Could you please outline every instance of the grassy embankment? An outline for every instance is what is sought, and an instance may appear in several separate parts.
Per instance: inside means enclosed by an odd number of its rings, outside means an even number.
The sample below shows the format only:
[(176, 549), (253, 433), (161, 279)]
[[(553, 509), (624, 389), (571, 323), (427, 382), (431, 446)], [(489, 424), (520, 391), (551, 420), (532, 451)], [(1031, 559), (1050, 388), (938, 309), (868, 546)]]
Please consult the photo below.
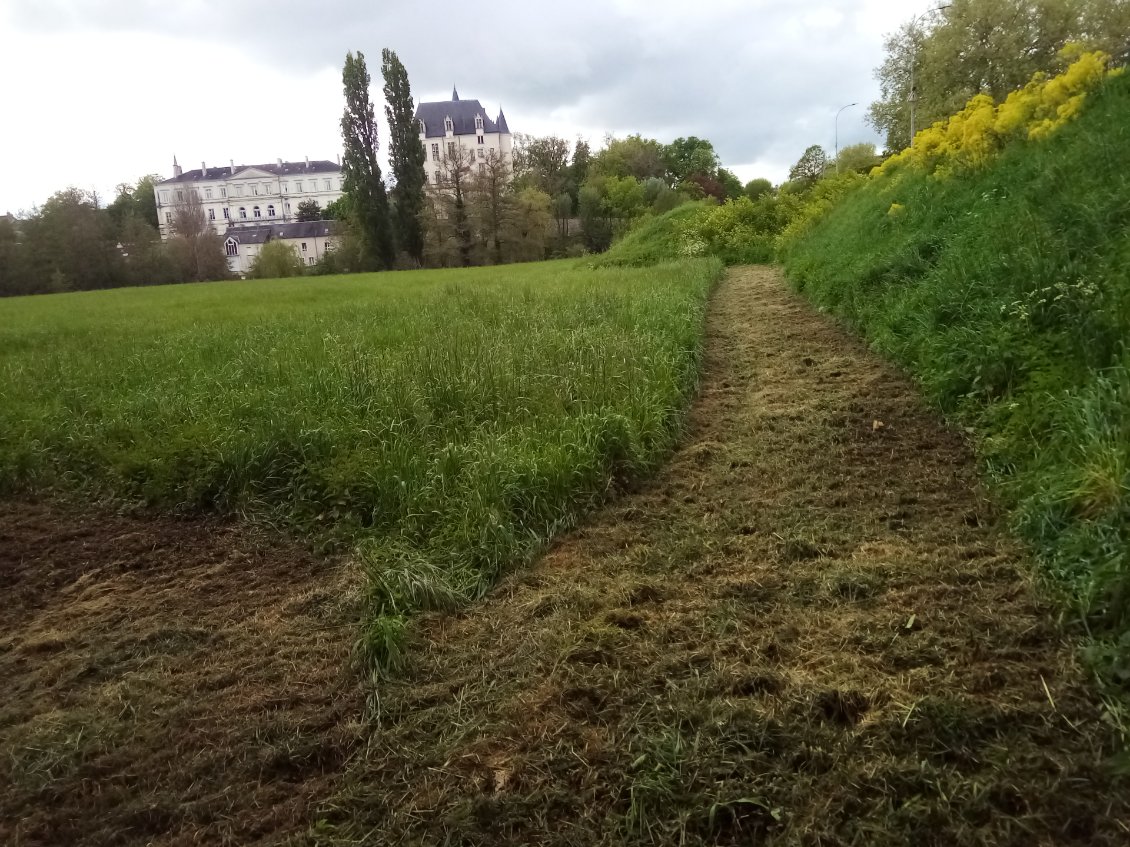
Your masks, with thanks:
[(55, 490), (142, 503), (173, 511), (242, 514), (277, 522), (300, 534), (355, 545), (366, 568), (374, 616), (365, 642), (380, 663), (395, 663), (406, 614), (422, 608), (450, 607), (482, 593), (505, 567), (526, 558), (623, 480), (650, 471), (671, 449), (697, 376), (705, 297), (721, 270), (718, 262), (700, 259), (646, 270), (593, 270), (560, 262), (502, 268), (306, 280), (225, 283), (10, 299), (0, 304), (0, 490), (10, 493)]
[(1033, 543), (1051, 573), (1067, 586), (1104, 646), (1094, 648), (1119, 683), (1130, 683), (1130, 397), (1130, 125), (1130, 76), (1115, 76), (1088, 95), (1081, 115), (1044, 139), (1014, 141), (986, 166), (944, 174), (897, 167), (852, 192), (786, 253), (787, 270), (798, 287), (817, 304), (850, 321), (882, 352), (908, 368), (931, 400), (974, 432), (985, 464), (1023, 536)]

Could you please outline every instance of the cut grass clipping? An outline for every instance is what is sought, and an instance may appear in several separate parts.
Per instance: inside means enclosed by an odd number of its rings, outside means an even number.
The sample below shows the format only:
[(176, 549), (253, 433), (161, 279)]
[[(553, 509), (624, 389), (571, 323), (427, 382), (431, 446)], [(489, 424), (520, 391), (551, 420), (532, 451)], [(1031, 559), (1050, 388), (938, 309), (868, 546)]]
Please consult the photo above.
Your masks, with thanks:
[(59, 489), (186, 512), (211, 511), (272, 520), (304, 535), (355, 545), (367, 573), (372, 615), (362, 643), (378, 670), (398, 666), (406, 617), (416, 610), (453, 607), (486, 591), (503, 568), (525, 559), (624, 480), (651, 470), (672, 448), (697, 375), (706, 295), (722, 269), (716, 260), (697, 260), (638, 270), (593, 270), (562, 262), (486, 269), (303, 280), (226, 283), (11, 299), (0, 303), (0, 489), (10, 493)]

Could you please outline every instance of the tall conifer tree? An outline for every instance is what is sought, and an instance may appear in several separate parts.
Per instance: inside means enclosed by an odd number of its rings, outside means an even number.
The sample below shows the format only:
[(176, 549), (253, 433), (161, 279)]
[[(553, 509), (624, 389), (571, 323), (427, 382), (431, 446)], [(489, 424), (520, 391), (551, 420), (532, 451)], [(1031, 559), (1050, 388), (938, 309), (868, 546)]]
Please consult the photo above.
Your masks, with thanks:
[(386, 104), (385, 110), (390, 132), (390, 161), (395, 183), (392, 193), (395, 203), (395, 224), (400, 248), (419, 264), (423, 262), (424, 240), (420, 217), (424, 202), (425, 150), (419, 138), (410, 86), (406, 70), (395, 52), (385, 48), (382, 52), (382, 71)]
[(352, 52), (347, 54), (343, 71), (343, 83), (346, 105), (341, 124), (344, 147), (343, 172), (343, 191), (349, 199), (349, 206), (368, 262), (377, 267), (391, 268), (396, 258), (386, 188), (377, 160), (378, 136), (374, 110), (369, 93), (371, 80), (363, 54), (359, 50), (355, 57)]

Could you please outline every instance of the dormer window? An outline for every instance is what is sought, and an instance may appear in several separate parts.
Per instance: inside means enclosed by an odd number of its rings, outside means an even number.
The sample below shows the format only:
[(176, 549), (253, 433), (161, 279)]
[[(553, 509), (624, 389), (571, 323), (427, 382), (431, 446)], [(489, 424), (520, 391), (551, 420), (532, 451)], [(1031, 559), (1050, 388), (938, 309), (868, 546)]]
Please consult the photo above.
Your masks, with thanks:
[(481, 115), (476, 115), (475, 122), (476, 129), (480, 134), (483, 129), (483, 119)]
[(449, 117), (445, 117), (445, 131), (450, 133), (454, 131), (454, 125), (452, 119)]
[(422, 135), (426, 135), (426, 126), (423, 120), (418, 120), (419, 127), (419, 131)]

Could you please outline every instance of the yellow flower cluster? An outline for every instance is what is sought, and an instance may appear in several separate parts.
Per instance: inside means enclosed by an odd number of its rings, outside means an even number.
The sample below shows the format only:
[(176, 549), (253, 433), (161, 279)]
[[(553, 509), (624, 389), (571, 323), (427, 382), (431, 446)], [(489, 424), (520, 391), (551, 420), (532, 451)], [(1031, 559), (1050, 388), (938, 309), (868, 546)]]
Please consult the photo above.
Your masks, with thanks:
[(913, 146), (889, 158), (871, 173), (886, 173), (904, 166), (925, 170), (942, 179), (957, 170), (982, 166), (1011, 139), (1021, 137), (1036, 140), (1047, 136), (1076, 116), (1088, 91), (1098, 84), (1109, 74), (1119, 73), (1121, 69), (1108, 72), (1109, 56), (1099, 51), (1085, 52), (1075, 45), (1067, 47), (1061, 55), (1072, 62), (1063, 73), (1053, 77), (1038, 72), (1022, 89), (1013, 92), (998, 106), (989, 95), (980, 94), (972, 98), (960, 112), (917, 133)]

